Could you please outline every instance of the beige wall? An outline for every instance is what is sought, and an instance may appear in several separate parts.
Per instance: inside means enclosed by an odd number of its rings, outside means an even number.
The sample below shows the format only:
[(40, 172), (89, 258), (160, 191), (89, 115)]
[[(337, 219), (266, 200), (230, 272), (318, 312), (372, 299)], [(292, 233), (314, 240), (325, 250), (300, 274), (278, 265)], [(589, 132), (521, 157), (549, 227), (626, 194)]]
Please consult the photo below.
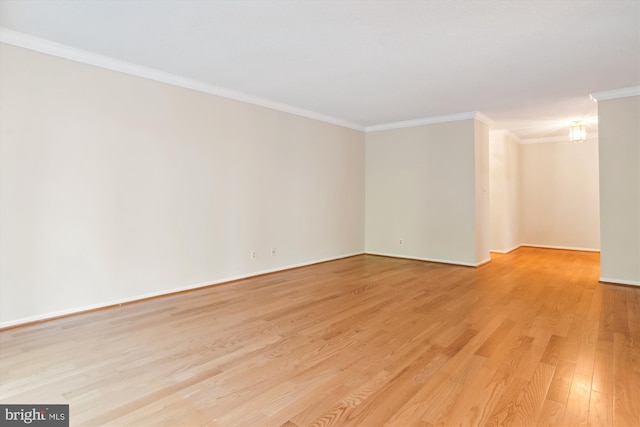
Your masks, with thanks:
[[(334, 125), (81, 64), (2, 44), (0, 68), (0, 327), (26, 321), (363, 252), (376, 253), (475, 266), (489, 259), (488, 249), (508, 251), (520, 243), (596, 250), (599, 246), (598, 220), (600, 212), (603, 237), (603, 279), (623, 283), (640, 284), (640, 210), (638, 97), (600, 102), (601, 147), (600, 152), (602, 211), (598, 212), (598, 144), (594, 141), (576, 145), (568, 143), (519, 145), (507, 135), (489, 140), (488, 126), (475, 119), (364, 133)], [(251, 261), (250, 251), (257, 251), (258, 257)]]
[(640, 285), (640, 97), (634, 96), (616, 99), (598, 101), (599, 129), (600, 187), (601, 280), (626, 284)]
[(583, 143), (557, 142), (522, 144), (518, 147), (519, 156), (520, 188), (520, 244), (575, 249), (600, 250), (599, 219), (598, 158), (598, 140), (591, 139)]
[(475, 225), (475, 236), (476, 248), (475, 259), (477, 264), (484, 263), (490, 261), (490, 189), (489, 140), (489, 126), (479, 121), (475, 121), (474, 126), (474, 139), (475, 181), (475, 196), (476, 200), (475, 213), (476, 224)]
[(489, 135), (486, 127), (478, 126), (475, 119), (369, 132), (366, 137), (366, 252), (454, 263), (466, 265), (476, 265), (489, 256), (482, 253), (484, 244), (476, 242), (476, 208), (483, 203), (484, 197), (476, 200), (476, 147), (481, 152), (483, 141), (475, 142), (476, 132)]
[[(0, 215), (0, 325), (10, 324), (223, 280), (364, 252), (364, 133), (314, 120), (200, 93), (2, 44), (0, 67), (1, 210)], [(270, 257), (270, 247), (277, 248), (277, 256)], [(256, 250), (259, 256), (251, 261), (250, 252)]]
[(509, 133), (502, 131), (495, 131), (490, 133), (490, 246), (492, 251), (506, 253), (516, 248), (521, 244), (520, 233), (520, 197), (519, 144)]

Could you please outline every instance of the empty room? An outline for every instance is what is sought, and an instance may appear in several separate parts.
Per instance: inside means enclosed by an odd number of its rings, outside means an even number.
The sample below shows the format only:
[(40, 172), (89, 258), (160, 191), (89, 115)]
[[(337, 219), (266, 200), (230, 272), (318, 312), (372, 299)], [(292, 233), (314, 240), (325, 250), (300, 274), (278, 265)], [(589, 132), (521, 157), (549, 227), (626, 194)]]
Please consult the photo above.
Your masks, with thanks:
[(640, 1), (534, 1), (34, 0), (0, 0), (0, 425), (149, 426), (640, 426)]

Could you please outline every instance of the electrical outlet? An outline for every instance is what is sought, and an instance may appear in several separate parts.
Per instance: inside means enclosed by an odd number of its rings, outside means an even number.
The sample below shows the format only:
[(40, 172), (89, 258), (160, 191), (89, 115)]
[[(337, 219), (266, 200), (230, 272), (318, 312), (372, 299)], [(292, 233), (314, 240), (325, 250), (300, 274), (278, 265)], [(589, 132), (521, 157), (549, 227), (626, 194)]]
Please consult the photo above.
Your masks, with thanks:
[(271, 256), (276, 256), (276, 248), (271, 248)]
[(404, 243), (403, 239), (400, 239), (399, 242), (400, 245), (403, 245)]
[(255, 251), (251, 251), (251, 254), (250, 254), (252, 261), (254, 258), (255, 260), (257, 256), (257, 252)]

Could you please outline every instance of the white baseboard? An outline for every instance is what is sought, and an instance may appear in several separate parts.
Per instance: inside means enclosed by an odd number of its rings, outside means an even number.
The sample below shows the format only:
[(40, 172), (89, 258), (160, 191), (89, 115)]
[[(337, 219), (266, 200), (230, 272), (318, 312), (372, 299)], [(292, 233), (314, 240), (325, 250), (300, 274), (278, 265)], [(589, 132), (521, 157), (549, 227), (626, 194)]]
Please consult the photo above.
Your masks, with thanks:
[(568, 250), (577, 251), (600, 252), (600, 249), (590, 248), (574, 247), (564, 246), (544, 245), (524, 243), (523, 244), (519, 244), (509, 249), (505, 250), (495, 249), (491, 249), (490, 252), (500, 253), (503, 254), (507, 254), (513, 251), (522, 247), (528, 247), (548, 249)]
[(527, 247), (542, 248), (549, 249), (568, 250), (579, 251), (596, 252), (600, 252), (600, 249), (591, 248), (573, 247), (561, 246), (545, 245), (531, 244), (527, 243), (523, 243), (518, 246), (521, 247)]
[(522, 245), (519, 244), (507, 250), (491, 249), (490, 252), (500, 253), (503, 254), (507, 254), (521, 247)]
[(477, 267), (484, 265), (490, 262), (491, 262), (491, 257), (489, 257), (475, 264), (476, 268)]
[(617, 284), (626, 285), (636, 286), (640, 286), (640, 281), (636, 281), (624, 280), (608, 278), (600, 277), (599, 280), (601, 282)]
[(430, 262), (447, 264), (463, 266), (472, 267), (476, 267), (490, 261), (490, 259), (483, 261), (479, 263), (469, 263), (457, 261), (448, 260), (432, 258), (417, 257), (400, 254), (393, 254), (389, 253), (375, 252), (367, 251), (366, 254), (381, 256), (397, 258), (408, 259), (422, 261)]
[(245, 279), (270, 273), (292, 269), (364, 254), (364, 252), (345, 254), (335, 257), (315, 260), (308, 262), (296, 264), (254, 272), (247, 274), (229, 277), (171, 289), (125, 298), (57, 311), (34, 316), (26, 317), (15, 320), (0, 322), (0, 330), (25, 324), (44, 321), (94, 310), (126, 304), (151, 298), (169, 295), (182, 292), (238, 280)]

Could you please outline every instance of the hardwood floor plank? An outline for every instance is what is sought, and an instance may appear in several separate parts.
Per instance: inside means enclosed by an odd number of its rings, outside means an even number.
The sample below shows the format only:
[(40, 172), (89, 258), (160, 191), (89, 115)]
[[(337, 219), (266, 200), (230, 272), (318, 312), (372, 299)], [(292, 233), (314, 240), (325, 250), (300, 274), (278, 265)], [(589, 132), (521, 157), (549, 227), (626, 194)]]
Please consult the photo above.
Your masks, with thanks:
[(603, 427), (614, 426), (613, 419), (612, 402), (610, 397), (599, 392), (592, 390), (590, 400), (588, 422), (588, 426), (599, 427)]
[(563, 425), (572, 426), (580, 426), (587, 425), (588, 419), (588, 414), (590, 402), (591, 384), (591, 377), (577, 373), (576, 372), (573, 377), (571, 387), (568, 398), (563, 419)]
[(495, 407), (486, 424), (486, 425), (497, 426), (507, 425), (514, 426), (534, 426), (544, 403), (548, 388), (554, 373), (555, 368), (549, 364), (540, 363), (529, 382), (519, 379), (513, 383), (510, 391), (505, 393), (500, 401)]
[(503, 321), (500, 325), (486, 341), (482, 345), (476, 352), (477, 355), (485, 357), (490, 357), (495, 350), (497, 346), (501, 343), (514, 325), (514, 321), (508, 320)]
[(561, 359), (557, 366), (550, 386), (547, 395), (547, 399), (557, 402), (564, 405), (567, 401), (573, 379), (575, 368), (575, 363)]
[(626, 336), (630, 335), (627, 302), (627, 295), (626, 289), (622, 288), (615, 288), (614, 291), (614, 326), (613, 324), (614, 333), (618, 333), (622, 334)]
[(389, 371), (393, 376), (392, 381), (382, 384), (360, 404), (355, 406), (352, 411), (349, 411), (342, 425), (348, 426), (353, 425), (360, 425), (381, 424), (388, 420), (407, 400), (431, 378), (448, 359), (442, 353), (439, 347), (435, 346), (428, 349), (418, 357), (410, 361), (404, 362), (400, 366), (406, 366), (399, 372)]
[(613, 342), (614, 320), (614, 298), (615, 286), (610, 284), (601, 284), (603, 293), (598, 334), (598, 340)]
[(488, 420), (494, 407), (508, 389), (508, 387), (515, 378), (506, 377), (503, 375), (485, 367), (463, 390), (456, 402), (450, 409), (444, 425), (484, 425)]
[(614, 369), (614, 385), (613, 404), (614, 424), (617, 426), (640, 426), (640, 377), (637, 365), (634, 365), (634, 360), (638, 360), (638, 354), (640, 351), (640, 343), (629, 338), (622, 333), (614, 332), (614, 339), (613, 355)]
[(592, 389), (607, 396), (612, 396), (613, 394), (614, 365), (613, 354), (613, 341), (598, 340), (596, 347), (596, 354), (594, 363)]
[(445, 422), (449, 412), (459, 397), (463, 389), (483, 371), (486, 358), (476, 355), (477, 350), (504, 320), (500, 316), (496, 316), (487, 324), (485, 329), (472, 338), (468, 344), (447, 362), (431, 381), (422, 388), (396, 412), (389, 422), (389, 425), (409, 425), (415, 421), (420, 419), (430, 425), (439, 425)]
[(553, 427), (562, 426), (562, 420), (564, 415), (565, 409), (565, 405), (552, 400), (545, 400), (542, 407), (540, 414), (536, 423), (536, 427)]
[(562, 348), (564, 344), (565, 338), (557, 335), (552, 335), (549, 341), (542, 358), (542, 363), (546, 363), (554, 366), (557, 365), (558, 361)]
[(319, 418), (308, 425), (312, 426), (325, 427), (336, 425), (343, 425), (339, 422), (345, 418), (358, 406), (372, 394), (378, 390), (382, 384), (386, 383), (390, 379), (390, 374), (382, 370), (379, 374), (359, 388), (342, 399), (327, 412), (318, 417)]
[(625, 297), (627, 304), (629, 332), (630, 332), (630, 337), (637, 341), (640, 340), (640, 294), (636, 292), (632, 289), (627, 289), (625, 293)]
[(452, 368), (460, 365), (454, 360), (461, 355), (459, 354), (453, 358), (435, 375), (433, 379), (412, 396), (390, 419), (386, 424), (391, 426), (398, 425), (419, 425), (423, 423), (430, 425), (438, 425), (443, 422), (450, 409), (455, 403), (465, 386), (483, 370), (482, 366), (486, 359), (479, 356), (471, 355), (469, 360), (460, 371)]
[(555, 368), (546, 364), (539, 364), (532, 378), (526, 386), (516, 398), (516, 404), (515, 419), (517, 425), (530, 426), (535, 425), (542, 408)]

